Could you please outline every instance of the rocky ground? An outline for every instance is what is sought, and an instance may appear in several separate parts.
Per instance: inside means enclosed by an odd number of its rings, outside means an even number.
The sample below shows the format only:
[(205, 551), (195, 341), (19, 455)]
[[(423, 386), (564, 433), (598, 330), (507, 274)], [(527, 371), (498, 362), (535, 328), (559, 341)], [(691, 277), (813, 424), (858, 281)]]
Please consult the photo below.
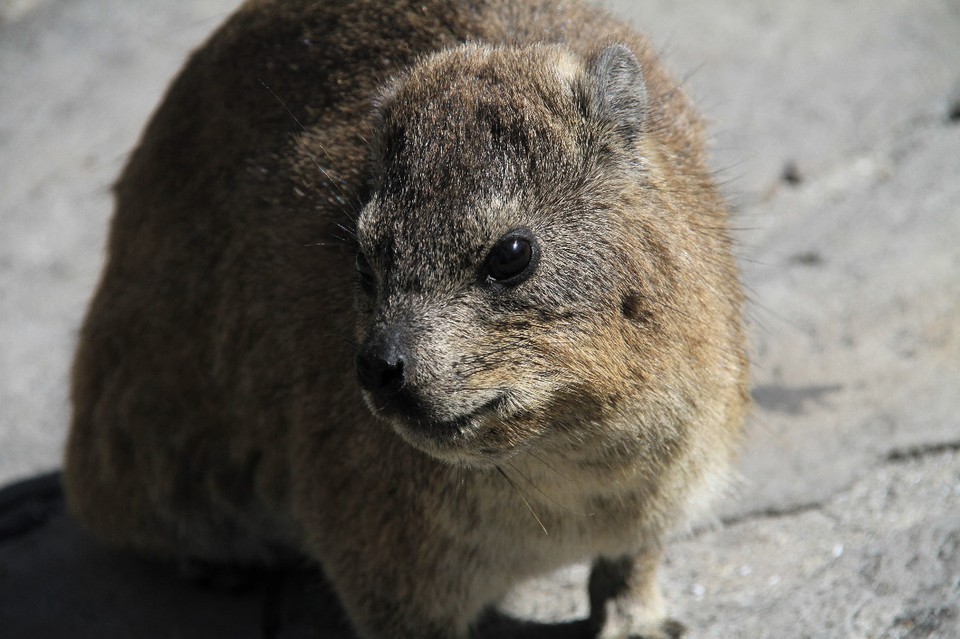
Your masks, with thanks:
[[(715, 168), (737, 213), (739, 252), (750, 297), (756, 409), (750, 423), (738, 494), (718, 505), (718, 522), (679, 537), (671, 547), (662, 578), (673, 610), (699, 638), (809, 637), (893, 638), (960, 637), (960, 0), (865, 0), (792, 2), (625, 0), (609, 4), (649, 33), (712, 123)], [(57, 468), (67, 422), (66, 379), (75, 331), (99, 271), (110, 204), (108, 189), (147, 116), (185, 55), (236, 5), (236, 1), (0, 0), (0, 484)], [(97, 547), (63, 514), (54, 479), (43, 478), (0, 492), (0, 637), (229, 637), (300, 636), (311, 624), (330, 628), (326, 636), (345, 636), (333, 603), (312, 574), (265, 576), (240, 594), (185, 585), (166, 570)], [(582, 566), (522, 587), (503, 607), (513, 616), (552, 622), (585, 613)], [(497, 636), (564, 636), (560, 631), (499, 621)], [(308, 605), (299, 595), (308, 592), (326, 605)]]

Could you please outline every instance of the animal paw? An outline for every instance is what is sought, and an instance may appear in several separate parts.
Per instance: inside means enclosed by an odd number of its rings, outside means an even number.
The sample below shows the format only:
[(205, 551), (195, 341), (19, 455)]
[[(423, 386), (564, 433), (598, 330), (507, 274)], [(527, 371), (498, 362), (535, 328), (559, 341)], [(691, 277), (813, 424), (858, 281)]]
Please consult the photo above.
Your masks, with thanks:
[(681, 639), (686, 632), (686, 627), (681, 623), (673, 619), (665, 619), (657, 628), (653, 628), (648, 631), (644, 631), (640, 634), (632, 634), (626, 639)]

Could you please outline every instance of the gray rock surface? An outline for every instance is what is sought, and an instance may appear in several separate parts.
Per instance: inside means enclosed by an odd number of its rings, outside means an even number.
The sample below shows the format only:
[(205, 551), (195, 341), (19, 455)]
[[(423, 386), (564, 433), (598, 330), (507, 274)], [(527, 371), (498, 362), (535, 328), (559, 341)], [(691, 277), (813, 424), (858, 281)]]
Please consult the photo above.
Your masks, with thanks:
[(0, 5), (0, 289), (0, 483), (58, 465), (68, 420), (67, 393), (68, 369), (76, 331), (101, 268), (107, 223), (112, 207), (109, 190), (145, 122), (190, 48), (196, 46), (238, 3), (231, 0), (152, 2), (18, 0)]
[[(714, 126), (714, 163), (736, 210), (742, 265), (750, 294), (756, 409), (748, 429), (737, 495), (718, 504), (719, 523), (680, 537), (670, 549), (662, 579), (675, 614), (690, 626), (694, 637), (846, 637), (888, 639), (960, 636), (960, 33), (959, 0), (866, 0), (759, 3), (746, 0), (609, 2), (649, 34)], [(0, 484), (58, 466), (67, 420), (66, 379), (75, 332), (99, 270), (110, 203), (108, 187), (182, 57), (237, 4), (235, 0), (124, 2), (117, 0), (4, 0), (0, 10)], [(0, 538), (0, 628), (20, 629), (13, 636), (56, 636), (50, 617), (58, 605), (77, 614), (71, 636), (155, 636), (157, 620), (179, 619), (175, 636), (206, 636), (218, 626), (226, 636), (260, 636), (262, 590), (228, 597), (157, 579), (155, 568), (103, 552), (58, 513), (39, 532)], [(585, 614), (584, 567), (575, 567), (523, 587), (504, 606), (517, 616), (552, 621)], [(99, 601), (119, 601), (125, 614), (112, 631), (94, 621), (111, 618)]]
[[(960, 637), (960, 452), (938, 448), (890, 458), (826, 501), (785, 511), (750, 514), (728, 520), (723, 527), (678, 540), (669, 547), (663, 582), (674, 614), (692, 629), (691, 636), (704, 639), (829, 637), (903, 639)], [(588, 574), (582, 566), (521, 588), (505, 608), (518, 617), (556, 619), (558, 614), (571, 618), (587, 614), (587, 600), (579, 588)]]

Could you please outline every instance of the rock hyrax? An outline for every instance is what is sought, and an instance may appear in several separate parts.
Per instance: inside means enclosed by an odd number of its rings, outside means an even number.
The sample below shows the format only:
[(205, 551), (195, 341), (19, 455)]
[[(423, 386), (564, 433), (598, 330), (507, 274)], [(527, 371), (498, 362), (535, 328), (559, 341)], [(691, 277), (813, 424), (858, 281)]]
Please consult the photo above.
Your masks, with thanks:
[(248, 0), (190, 60), (150, 122), (118, 183), (107, 265), (80, 336), (73, 381), (74, 414), (66, 461), (66, 488), (75, 516), (106, 542), (155, 554), (220, 562), (270, 563), (293, 547), (322, 565), (361, 638), (463, 639), (478, 615), (516, 582), (572, 562), (593, 560), (591, 627), (603, 638), (676, 636), (680, 626), (666, 618), (655, 576), (665, 533), (722, 483), (737, 444), (747, 401), (741, 291), (728, 237), (726, 209), (705, 166), (701, 122), (642, 36), (601, 10), (576, 2), (547, 0), (399, 1)]

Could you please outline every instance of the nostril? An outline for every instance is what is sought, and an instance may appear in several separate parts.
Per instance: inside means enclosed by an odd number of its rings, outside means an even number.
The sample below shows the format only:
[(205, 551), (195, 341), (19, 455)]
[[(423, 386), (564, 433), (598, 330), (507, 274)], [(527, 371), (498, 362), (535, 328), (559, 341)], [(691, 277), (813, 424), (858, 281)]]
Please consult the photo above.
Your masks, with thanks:
[(402, 359), (396, 358), (391, 362), (380, 356), (363, 353), (357, 356), (357, 369), (359, 382), (363, 388), (371, 392), (380, 393), (389, 393), (398, 391), (403, 386), (404, 370), (404, 363)]
[(395, 392), (403, 385), (403, 370), (404, 366), (402, 360), (397, 360), (394, 364), (389, 363), (384, 360), (379, 360), (380, 367), (379, 374), (379, 389), (383, 392)]

